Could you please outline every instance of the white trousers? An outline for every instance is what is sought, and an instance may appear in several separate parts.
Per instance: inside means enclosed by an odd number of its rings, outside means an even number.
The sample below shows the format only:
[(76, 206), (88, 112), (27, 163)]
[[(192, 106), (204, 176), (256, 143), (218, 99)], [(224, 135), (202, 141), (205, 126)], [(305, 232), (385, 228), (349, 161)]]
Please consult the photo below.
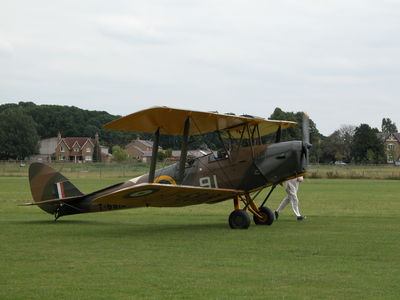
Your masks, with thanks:
[(279, 212), (285, 208), (289, 203), (289, 202), (291, 203), (294, 214), (298, 217), (302, 215), (299, 213), (299, 209), (298, 204), (299, 203), (298, 198), (296, 194), (290, 194), (282, 200), (277, 210), (275, 211)]

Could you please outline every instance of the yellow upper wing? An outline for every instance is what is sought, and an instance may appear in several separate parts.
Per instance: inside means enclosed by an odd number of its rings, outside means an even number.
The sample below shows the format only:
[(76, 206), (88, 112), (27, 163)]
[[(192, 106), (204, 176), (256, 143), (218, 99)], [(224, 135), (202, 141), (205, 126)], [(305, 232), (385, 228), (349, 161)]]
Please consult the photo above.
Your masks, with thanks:
[(93, 203), (125, 206), (130, 207), (142, 207), (146, 206), (161, 207), (175, 207), (186, 206), (204, 203), (214, 203), (230, 199), (239, 194), (244, 192), (239, 190), (206, 188), (198, 187), (161, 184), (152, 184), (144, 183), (120, 190), (113, 193), (96, 198)]
[(149, 133), (153, 133), (160, 129), (160, 134), (173, 135), (182, 135), (185, 121), (190, 117), (191, 122), (189, 135), (195, 135), (202, 134), (219, 130), (227, 130), (236, 128), (244, 124), (254, 125), (258, 124), (261, 136), (275, 132), (280, 127), (283, 129), (296, 125), (298, 123), (287, 121), (279, 121), (267, 120), (260, 118), (251, 118), (247, 117), (195, 111), (176, 109), (165, 107), (154, 107), (148, 109), (136, 112), (111, 122), (103, 126), (104, 129), (122, 130)]

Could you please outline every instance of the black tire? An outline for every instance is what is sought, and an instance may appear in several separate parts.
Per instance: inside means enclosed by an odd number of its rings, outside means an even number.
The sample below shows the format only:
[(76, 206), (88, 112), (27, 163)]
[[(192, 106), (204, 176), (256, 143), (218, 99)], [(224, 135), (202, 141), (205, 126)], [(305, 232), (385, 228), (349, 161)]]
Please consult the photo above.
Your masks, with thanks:
[(247, 229), (250, 225), (250, 218), (247, 212), (243, 210), (235, 210), (230, 214), (229, 219), (229, 224), (232, 229)]
[(266, 217), (266, 219), (265, 220), (261, 220), (255, 215), (253, 215), (253, 219), (255, 224), (258, 225), (272, 225), (272, 224), (274, 221), (274, 212), (270, 209), (267, 207), (261, 207), (259, 210), (261, 215)]

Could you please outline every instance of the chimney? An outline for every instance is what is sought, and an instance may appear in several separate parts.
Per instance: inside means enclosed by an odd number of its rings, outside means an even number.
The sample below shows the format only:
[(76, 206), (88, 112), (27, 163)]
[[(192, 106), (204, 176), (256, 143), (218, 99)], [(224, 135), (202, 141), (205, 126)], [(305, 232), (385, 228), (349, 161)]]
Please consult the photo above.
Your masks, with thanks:
[(60, 142), (62, 138), (61, 135), (60, 131), (58, 131), (57, 135), (57, 139), (59, 143)]

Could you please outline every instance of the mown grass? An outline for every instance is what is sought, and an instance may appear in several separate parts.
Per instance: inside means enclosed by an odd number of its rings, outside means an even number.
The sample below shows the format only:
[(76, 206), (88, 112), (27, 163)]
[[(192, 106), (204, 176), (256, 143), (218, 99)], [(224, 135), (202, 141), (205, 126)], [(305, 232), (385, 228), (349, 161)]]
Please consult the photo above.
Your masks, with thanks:
[[(283, 211), (279, 220), (269, 227), (251, 225), (248, 230), (230, 230), (226, 221), (233, 205), (229, 202), (180, 208), (148, 208), (69, 216), (53, 222), (51, 216), (34, 207), (17, 207), (18, 203), (31, 201), (27, 178), (1, 177), (0, 182), (0, 299), (211, 299), (397, 299), (400, 289), (398, 282), (400, 276), (399, 231), (400, 219), (399, 180), (372, 180), (308, 179), (300, 187), (301, 212), (309, 217), (303, 222), (296, 221), (289, 207)], [(80, 178), (74, 182), (86, 193), (116, 182), (119, 178)], [(268, 205), (275, 208), (284, 195), (283, 188), (278, 188)]]

